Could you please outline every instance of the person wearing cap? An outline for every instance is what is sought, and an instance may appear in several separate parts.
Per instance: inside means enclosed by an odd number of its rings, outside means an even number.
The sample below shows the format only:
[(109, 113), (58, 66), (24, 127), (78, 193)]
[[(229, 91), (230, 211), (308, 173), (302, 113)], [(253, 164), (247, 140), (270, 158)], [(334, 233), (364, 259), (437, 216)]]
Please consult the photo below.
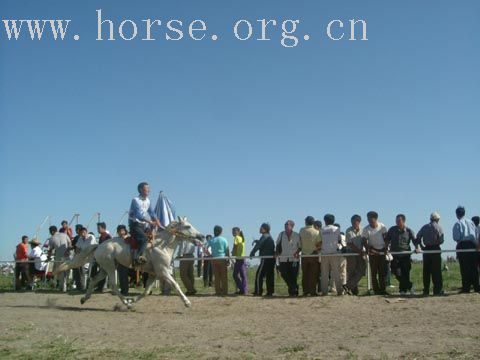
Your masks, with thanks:
[(16, 246), (15, 261), (15, 290), (19, 290), (27, 284), (31, 284), (31, 279), (30, 275), (28, 259), (28, 245), (29, 239), (27, 235), (23, 235), (20, 243)]
[[(307, 216), (305, 219), (305, 227), (301, 228), (299, 233), (300, 235), (300, 247), (302, 256), (317, 255), (321, 246), (322, 238), (320, 232), (314, 227), (315, 219), (311, 216)], [(314, 257), (301, 257), (302, 279), (302, 288), (304, 297), (305, 295), (317, 296), (317, 283), (318, 281), (320, 268), (318, 255)]]
[(31, 248), (30, 252), (28, 256), (30, 260), (34, 262), (30, 264), (31, 286), (33, 290), (34, 284), (34, 279), (35, 275), (39, 275), (39, 274), (43, 275), (45, 271), (47, 266), (46, 262), (47, 256), (43, 252), (40, 246), (40, 242), (35, 238), (30, 241)]
[[(410, 228), (406, 226), (406, 218), (404, 214), (398, 214), (396, 217), (396, 225), (391, 227), (388, 231), (386, 237), (386, 248), (390, 248), (390, 252), (410, 252), (411, 250), (410, 244), (415, 241), (415, 237), (414, 233)], [(391, 264), (391, 270), (399, 283), (399, 291), (401, 296), (405, 295), (408, 292), (413, 295), (414, 293), (413, 284), (410, 280), (411, 262), (411, 254), (393, 254)]]
[[(456, 210), (457, 221), (453, 227), (453, 240), (457, 242), (457, 250), (480, 249), (479, 244), (479, 235), (474, 223), (469, 219), (465, 218), (465, 207), (459, 206)], [(461, 293), (469, 293), (472, 287), (475, 292), (480, 292), (479, 275), (477, 265), (478, 252), (457, 252), (458, 256), (462, 281), (462, 286)]]
[(273, 296), (274, 292), (274, 279), (275, 265), (276, 261), (274, 257), (275, 253), (275, 243), (270, 234), (270, 225), (267, 223), (263, 223), (260, 227), (259, 231), (261, 235), (260, 239), (256, 242), (254, 247), (250, 253), (250, 257), (253, 257), (258, 250), (260, 256), (265, 256), (265, 258), (261, 258), (259, 267), (257, 269), (255, 279), (255, 289), (253, 295), (256, 296), (262, 296), (263, 292), (263, 281), (266, 277), (266, 285), (267, 291), (266, 296), (269, 297)]
[(298, 285), (297, 281), (298, 277), (299, 263), (300, 235), (293, 230), (295, 225), (294, 220), (287, 220), (284, 226), (284, 230), (278, 236), (276, 244), (276, 255), (279, 260), (280, 273), (286, 284), (287, 284), (289, 296), (298, 296)]
[[(433, 212), (430, 216), (430, 223), (424, 225), (417, 234), (416, 239), (414, 243), (416, 247), (416, 252), (425, 251), (440, 251), (441, 249), (440, 245), (444, 243), (444, 233), (442, 228), (439, 223), (440, 219), (440, 216), (438, 212)], [(442, 263), (441, 252), (437, 253), (423, 253), (423, 295), (428, 297), (430, 290), (430, 278), (433, 283), (433, 294), (437, 296), (443, 294)]]
[(152, 208), (150, 201), (148, 197), (150, 190), (149, 183), (143, 182), (138, 184), (137, 188), (139, 195), (132, 200), (129, 212), (129, 222), (130, 234), (134, 237), (138, 244), (138, 249), (135, 253), (134, 260), (134, 265), (139, 265), (145, 263), (147, 259), (144, 256), (144, 252), (146, 248), (148, 240), (144, 230), (150, 227), (161, 227), (160, 222)]
[(366, 244), (369, 254), (369, 259), (371, 271), (372, 284), (373, 290), (375, 295), (386, 295), (386, 282), (387, 266), (386, 255), (385, 238), (388, 231), (384, 224), (380, 223), (378, 220), (378, 213), (374, 211), (367, 212), (368, 225), (362, 230), (362, 236), (363, 240)]
[(351, 226), (346, 231), (347, 253), (352, 254), (354, 253), (358, 256), (347, 256), (347, 278), (346, 291), (354, 295), (359, 295), (358, 284), (366, 272), (366, 254), (364, 246), (365, 246), (364, 241), (361, 235), (362, 232), (360, 227), (361, 221), (361, 216), (356, 214), (351, 217)]

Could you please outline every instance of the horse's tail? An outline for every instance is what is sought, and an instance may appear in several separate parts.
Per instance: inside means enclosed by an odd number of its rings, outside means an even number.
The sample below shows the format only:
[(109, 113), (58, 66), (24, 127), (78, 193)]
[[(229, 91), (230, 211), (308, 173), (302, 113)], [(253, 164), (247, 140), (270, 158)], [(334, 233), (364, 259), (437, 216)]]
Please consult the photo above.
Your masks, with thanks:
[(98, 244), (94, 244), (86, 247), (82, 249), (79, 253), (75, 254), (73, 258), (66, 261), (60, 264), (54, 273), (55, 275), (61, 272), (67, 271), (74, 268), (78, 268), (91, 261), (93, 257), (95, 251), (99, 245)]

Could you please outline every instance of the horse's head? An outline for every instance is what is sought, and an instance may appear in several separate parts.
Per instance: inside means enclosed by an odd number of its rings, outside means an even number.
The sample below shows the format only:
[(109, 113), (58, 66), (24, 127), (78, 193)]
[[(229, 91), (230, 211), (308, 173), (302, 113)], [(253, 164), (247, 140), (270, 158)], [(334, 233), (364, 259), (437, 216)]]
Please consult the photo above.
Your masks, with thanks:
[(176, 237), (183, 240), (187, 240), (196, 243), (203, 243), (205, 236), (196, 229), (188, 222), (186, 217), (178, 217), (178, 221), (174, 221), (167, 226), (166, 230), (168, 231)]

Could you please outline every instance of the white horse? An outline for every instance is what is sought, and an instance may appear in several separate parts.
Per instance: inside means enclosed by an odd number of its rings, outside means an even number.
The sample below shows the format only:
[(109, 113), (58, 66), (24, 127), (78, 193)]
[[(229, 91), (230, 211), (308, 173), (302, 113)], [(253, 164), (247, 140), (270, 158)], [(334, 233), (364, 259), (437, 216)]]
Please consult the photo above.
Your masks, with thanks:
[(118, 296), (125, 305), (131, 310), (133, 302), (137, 302), (149, 294), (156, 279), (161, 279), (172, 285), (181, 297), (186, 307), (190, 307), (191, 303), (185, 295), (169, 271), (175, 249), (180, 241), (188, 241), (198, 243), (203, 241), (204, 236), (199, 232), (184, 218), (179, 217), (177, 221), (172, 222), (166, 229), (156, 233), (153, 243), (147, 247), (144, 254), (148, 262), (134, 269), (149, 273), (148, 280), (143, 293), (134, 299), (128, 299), (119, 292), (115, 279), (116, 263), (132, 268), (132, 258), (130, 245), (122, 238), (116, 237), (101, 244), (96, 244), (85, 248), (71, 259), (61, 264), (56, 273), (80, 267), (94, 259), (101, 270), (90, 281), (86, 294), (81, 299), (81, 304), (85, 303), (91, 296), (96, 285), (108, 276), (112, 293)]

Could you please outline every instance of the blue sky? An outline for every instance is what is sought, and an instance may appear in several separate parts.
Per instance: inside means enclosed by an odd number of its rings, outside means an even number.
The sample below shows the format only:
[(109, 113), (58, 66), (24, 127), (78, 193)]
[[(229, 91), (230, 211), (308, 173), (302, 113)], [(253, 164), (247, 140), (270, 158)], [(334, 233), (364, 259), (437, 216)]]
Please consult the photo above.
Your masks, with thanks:
[[(7, 40), (4, 28), (0, 26), (0, 157), (1, 168), (0, 199), (0, 260), (9, 260), (22, 234), (32, 235), (45, 216), (51, 214), (54, 225), (78, 212), (83, 224), (98, 210), (112, 230), (135, 195), (137, 182), (150, 181), (154, 198), (163, 189), (177, 207), (201, 231), (209, 234), (216, 223), (228, 230), (239, 225), (249, 240), (257, 236), (258, 226), (268, 220), (276, 237), (286, 219), (295, 219), (298, 231), (306, 215), (321, 217), (331, 211), (345, 228), (352, 214), (376, 209), (385, 225), (393, 225), (396, 213), (405, 213), (410, 226), (417, 232), (433, 210), (439, 210), (448, 239), (445, 248), (452, 248), (451, 233), (456, 205), (463, 204), (469, 217), (480, 213), (479, 177), (480, 84), (478, 35), (479, 1), (473, 1), (303, 1), (135, 1), (3, 1), (0, 7), (1, 19), (72, 19), (66, 41)], [(220, 40), (191, 41), (96, 41), (96, 9), (102, 8), (104, 17), (118, 24), (123, 20), (159, 19), (206, 20), (209, 34), (218, 34)], [(259, 34), (257, 19), (301, 19), (297, 35), (309, 34), (311, 39), (290, 50), (280, 45), (280, 29), (272, 32), (270, 41), (236, 41), (231, 32), (237, 19), (250, 19), (255, 25), (255, 36)], [(347, 24), (350, 18), (367, 20), (368, 41), (330, 41), (324, 30), (330, 20), (340, 19)], [(73, 34), (80, 34), (80, 41), (72, 41)], [(41, 238), (48, 236), (44, 227)]]

